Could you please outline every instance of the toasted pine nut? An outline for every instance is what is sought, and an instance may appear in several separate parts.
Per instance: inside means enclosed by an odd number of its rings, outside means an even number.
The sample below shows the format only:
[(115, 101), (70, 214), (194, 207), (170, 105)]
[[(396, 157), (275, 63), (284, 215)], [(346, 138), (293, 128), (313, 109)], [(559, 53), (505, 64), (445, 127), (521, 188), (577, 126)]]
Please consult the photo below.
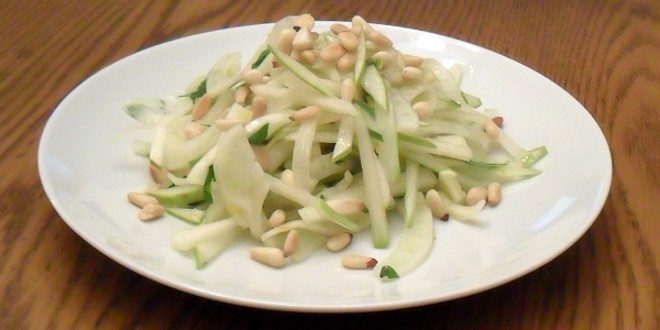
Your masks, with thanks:
[(419, 67), (423, 62), (423, 58), (418, 56), (412, 55), (403, 55), (404, 61), (405, 61), (405, 65), (408, 66)]
[(347, 214), (359, 212), (364, 210), (365, 206), (363, 201), (357, 198), (345, 197), (347, 198), (340, 198), (328, 200), (327, 204), (335, 211), (340, 214)]
[(373, 54), (372, 57), (374, 60), (378, 60), (383, 64), (381, 65), (385, 66), (390, 63), (392, 59), (392, 55), (389, 53), (385, 51), (379, 51)]
[(234, 101), (244, 106), (247, 99), (247, 98), (251, 91), (247, 86), (244, 85), (237, 88), (234, 93)]
[(299, 16), (293, 26), (297, 26), (302, 28), (306, 28), (310, 30), (313, 29), (315, 22), (313, 16), (308, 13), (306, 13)]
[(342, 250), (348, 246), (352, 240), (353, 234), (349, 232), (340, 232), (330, 237), (326, 243), (326, 248), (333, 252), (337, 252)]
[(340, 91), (341, 99), (348, 102), (352, 102), (355, 96), (356, 90), (355, 80), (348, 78), (342, 81), (342, 82)]
[(209, 111), (210, 109), (211, 103), (211, 99), (210, 94), (206, 93), (196, 101), (192, 111), (192, 119), (194, 120), (198, 120), (205, 116)]
[(333, 63), (337, 61), (345, 53), (344, 49), (338, 41), (334, 41), (323, 48), (320, 53), (320, 58), (329, 63)]
[(291, 229), (287, 234), (282, 250), (285, 257), (292, 256), (290, 255), (294, 254), (298, 247), (300, 238), (299, 237), (298, 231), (295, 229)]
[(354, 54), (350, 53), (345, 53), (347, 54), (342, 55), (337, 62), (337, 67), (340, 72), (346, 72), (350, 71), (354, 69), (355, 63), (356, 58)]
[(164, 183), (164, 179), (163, 177), (164, 175), (161, 170), (153, 164), (150, 164), (149, 168), (149, 172), (151, 176), (155, 183), (160, 184)]
[(393, 43), (388, 37), (381, 33), (377, 31), (371, 31), (373, 32), (369, 32), (366, 36), (366, 39), (380, 46), (387, 48), (391, 48), (393, 45)]
[(284, 169), (286, 170), (282, 171), (280, 179), (287, 184), (292, 186), (295, 184), (294, 181), (293, 174), (292, 170), (288, 169)]
[(300, 57), (306, 62), (308, 63), (312, 63), (316, 61), (317, 55), (314, 51), (307, 49), (309, 50), (305, 50), (300, 53)]
[(423, 72), (420, 68), (410, 66), (406, 66), (402, 71), (402, 75), (404, 79), (411, 80), (415, 80), (419, 79), (423, 76)]
[(343, 48), (349, 52), (356, 50), (359, 44), (359, 42), (356, 36), (352, 33), (347, 31), (348, 32), (343, 32), (339, 34), (338, 33), (338, 37), (339, 41)]
[(493, 121), (489, 120), (485, 122), (484, 126), (484, 130), (489, 137), (493, 138), (497, 138), (499, 135), (499, 128)]
[(351, 30), (350, 29), (344, 25), (340, 23), (333, 23), (330, 28), (331, 32), (332, 32), (336, 35), (338, 35), (343, 32), (347, 32)]
[(269, 224), (273, 227), (276, 227), (283, 224), (286, 220), (286, 215), (284, 211), (280, 209), (276, 209), (273, 213), (272, 212), (268, 219)]
[(290, 115), (289, 119), (293, 121), (302, 121), (312, 119), (319, 115), (321, 111), (319, 107), (315, 106), (307, 106), (303, 108), (294, 112)]
[(285, 29), (280, 32), (279, 38), (277, 44), (279, 49), (283, 52), (287, 54), (291, 53), (293, 40), (297, 32), (292, 29)]
[(282, 268), (285, 264), (285, 259), (283, 251), (281, 249), (274, 247), (254, 247), (249, 250), (250, 256), (252, 259), (266, 265), (276, 268)]
[(350, 32), (357, 36), (359, 36), (361, 32), (362, 34), (363, 29), (361, 25), (359, 25), (353, 24), (350, 29)]
[(479, 186), (476, 186), (469, 189), (466, 195), (466, 204), (471, 206), (476, 204), (480, 201), (486, 199), (487, 195), (487, 189), (483, 187)]
[(491, 117), (491, 121), (497, 125), (497, 126), (501, 128), (503, 125), (503, 117), (499, 116), (497, 116), (492, 118)]
[(291, 58), (295, 60), (296, 61), (300, 62), (302, 58), (301, 53), (301, 51), (299, 50), (293, 49), (290, 54)]
[(195, 137), (200, 135), (204, 130), (205, 129), (203, 125), (196, 121), (191, 121), (186, 124), (183, 129), (184, 136), (189, 140)]
[(257, 161), (262, 168), (268, 168), (270, 164), (270, 156), (265, 146), (255, 145), (251, 145), (251, 147)]
[(158, 204), (149, 204), (145, 206), (139, 211), (138, 216), (140, 220), (145, 221), (153, 220), (163, 215), (165, 211), (165, 209), (162, 205)]
[(309, 49), (313, 47), (314, 41), (312, 34), (309, 28), (305, 27), (301, 27), (301, 28), (295, 35), (292, 41), (293, 50), (298, 50), (300, 51)]
[(136, 192), (129, 192), (127, 195), (128, 200), (133, 204), (141, 208), (143, 208), (148, 205), (151, 204), (159, 204), (158, 200), (154, 197), (150, 195), (144, 193)]
[(347, 254), (342, 257), (342, 264), (345, 268), (352, 269), (370, 269), (376, 267), (377, 261), (375, 258), (367, 256), (355, 254)]
[(253, 119), (262, 115), (266, 112), (266, 108), (267, 106), (265, 97), (259, 95), (254, 97), (251, 104), (252, 107)]
[(258, 69), (249, 69), (243, 73), (243, 78), (247, 84), (251, 85), (264, 83), (263, 82), (263, 73)]
[(221, 130), (222, 131), (227, 131), (231, 128), (237, 125), (242, 125), (246, 123), (246, 121), (241, 119), (228, 119), (223, 118), (216, 120), (214, 123), (215, 127)]
[(425, 118), (429, 116), (431, 112), (431, 107), (429, 102), (427, 101), (421, 101), (417, 102), (412, 105), (412, 109), (416, 112), (419, 118)]
[(497, 205), (501, 200), (502, 198), (502, 188), (500, 183), (494, 182), (490, 183), (487, 187), (487, 198), (486, 198), (488, 205), (493, 206)]
[(425, 198), (426, 202), (433, 214), (435, 216), (441, 219), (447, 216), (448, 213), (445, 207), (441, 197), (435, 189), (432, 189), (426, 192)]

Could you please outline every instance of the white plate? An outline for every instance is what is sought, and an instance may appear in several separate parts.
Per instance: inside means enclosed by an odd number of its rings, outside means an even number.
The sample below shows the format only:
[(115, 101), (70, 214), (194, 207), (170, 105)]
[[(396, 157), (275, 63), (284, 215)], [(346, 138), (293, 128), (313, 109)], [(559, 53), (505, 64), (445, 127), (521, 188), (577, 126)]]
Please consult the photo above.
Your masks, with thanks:
[[(403, 51), (436, 58), (447, 64), (459, 62), (467, 66), (463, 89), (481, 97), (486, 107), (500, 109), (508, 132), (525, 147), (547, 146), (550, 154), (537, 165), (545, 172), (535, 178), (506, 186), (502, 204), (483, 211), (484, 227), (470, 226), (457, 221), (437, 222), (435, 246), (429, 260), (413, 273), (396, 281), (383, 283), (369, 271), (348, 271), (340, 266), (339, 256), (322, 250), (303, 263), (276, 270), (258, 264), (248, 257), (248, 241), (238, 243), (203, 270), (196, 270), (193, 259), (170, 249), (169, 236), (187, 224), (170, 218), (144, 224), (136, 218), (136, 208), (127, 202), (126, 193), (150, 184), (145, 161), (131, 153), (132, 136), (121, 135), (122, 131), (135, 123), (121, 111), (122, 102), (135, 97), (176, 95), (195, 77), (207, 71), (220, 55), (232, 51), (241, 51), (245, 62), (263, 40), (272, 25), (256, 25), (211, 32), (172, 41), (144, 50), (108, 66), (80, 84), (58, 106), (49, 119), (41, 138), (38, 159), (43, 186), (56, 210), (74, 231), (98, 250), (128, 268), (165, 285), (200, 296), (229, 303), (278, 310), (328, 312), (350, 312), (383, 310), (423, 305), (465, 296), (497, 286), (530, 272), (551, 260), (573, 244), (590, 226), (602, 208), (611, 183), (611, 156), (602, 132), (588, 112), (565, 91), (538, 73), (512, 60), (477, 46), (435, 34), (397, 27), (377, 26)], [(369, 237), (362, 234), (350, 248), (357, 251), (370, 251), (378, 258), (388, 251), (371, 249)], [(327, 29), (329, 22), (318, 22), (317, 27)]]

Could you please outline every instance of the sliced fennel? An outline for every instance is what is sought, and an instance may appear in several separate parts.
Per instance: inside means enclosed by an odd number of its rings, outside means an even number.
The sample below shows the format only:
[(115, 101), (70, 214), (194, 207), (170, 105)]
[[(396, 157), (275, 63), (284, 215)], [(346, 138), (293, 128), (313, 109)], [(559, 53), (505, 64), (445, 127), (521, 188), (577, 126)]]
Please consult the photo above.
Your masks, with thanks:
[[(311, 31), (295, 27), (300, 17), (292, 16), (277, 22), (246, 63), (241, 63), (241, 53), (224, 54), (207, 72), (195, 77), (180, 95), (161, 98), (141, 98), (127, 102), (123, 110), (152, 133), (151, 139), (135, 141), (133, 151), (146, 159), (157, 185), (144, 190), (164, 206), (169, 214), (185, 221), (190, 227), (174, 234), (170, 242), (175, 249), (193, 252), (197, 266), (202, 267), (218, 256), (242, 233), (249, 233), (256, 244), (283, 249), (292, 230), (297, 232), (296, 251), (287, 255), (287, 263), (303, 262), (335, 235), (369, 230), (374, 248), (392, 248), (391, 253), (376, 266), (376, 274), (386, 278), (406, 275), (424, 262), (430, 252), (433, 239), (433, 216), (423, 194), (432, 189), (436, 190), (450, 218), (457, 220), (473, 220), (488, 203), (485, 199), (467, 206), (466, 194), (472, 187), (511, 182), (532, 177), (542, 172), (535, 165), (549, 152), (545, 146), (527, 149), (501, 128), (493, 125), (496, 111), (479, 109), (484, 102), (478, 97), (461, 89), (463, 66), (457, 63), (447, 68), (438, 59), (427, 58), (407, 63), (410, 57), (384, 41), (374, 42), (375, 28), (358, 15), (352, 21), (357, 46), (341, 46), (340, 38), (331, 31), (315, 31), (306, 36), (313, 40), (288, 42), (286, 38)], [(388, 214), (396, 207), (400, 208), (404, 222), (403, 231), (396, 242), (391, 242)], [(310, 107), (319, 108), (317, 112), (297, 112)], [(404, 74), (403, 67), (410, 67), (407, 71), (421, 75)]]

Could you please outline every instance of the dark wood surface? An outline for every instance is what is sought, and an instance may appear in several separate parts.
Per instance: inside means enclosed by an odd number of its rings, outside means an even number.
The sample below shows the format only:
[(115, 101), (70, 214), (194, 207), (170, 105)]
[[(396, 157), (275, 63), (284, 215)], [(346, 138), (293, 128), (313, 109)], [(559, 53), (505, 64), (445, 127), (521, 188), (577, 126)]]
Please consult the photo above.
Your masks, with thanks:
[[(660, 309), (660, 154), (660, 2), (653, 0), (627, 1), (601, 0), (573, 1), (484, 1), (346, 1), (163, 1), (95, 0), (68, 1), (4, 0), (0, 12), (0, 239), (0, 329), (175, 328), (329, 328), (388, 327), (522, 329), (660, 329)], [(319, 20), (348, 20), (357, 13), (372, 22), (406, 26), (447, 35), (494, 50), (537, 70), (567, 90), (589, 110), (603, 130), (613, 154), (614, 176), (608, 200), (592, 228), (570, 249), (538, 270), (502, 286), (469, 297), (417, 308), (377, 313), (320, 315), (257, 310), (203, 299), (160, 285), (123, 267), (97, 251), (71, 231), (51, 206), (41, 186), (36, 163), (39, 137), (52, 109), (82, 80), (108, 64), (151, 45), (183, 36), (231, 26), (276, 21), (285, 15), (310, 12)]]

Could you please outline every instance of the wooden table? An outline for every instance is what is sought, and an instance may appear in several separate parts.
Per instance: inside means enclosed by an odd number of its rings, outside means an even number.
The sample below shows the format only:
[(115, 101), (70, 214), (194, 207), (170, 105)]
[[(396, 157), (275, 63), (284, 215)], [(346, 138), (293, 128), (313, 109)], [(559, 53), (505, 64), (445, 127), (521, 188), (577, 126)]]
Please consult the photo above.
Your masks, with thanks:
[[(660, 329), (660, 308), (660, 152), (660, 2), (652, 0), (626, 1), (605, 0), (569, 1), (312, 1), (157, 1), (101, 0), (67, 1), (6, 0), (0, 11), (0, 291), (0, 329), (41, 328), (280, 328), (387, 328), (391, 326), (431, 328), (562, 329)], [(592, 228), (570, 249), (540, 269), (500, 287), (465, 298), (412, 309), (377, 313), (324, 315), (257, 310), (203, 299), (160, 285), (117, 264), (82, 240), (62, 221), (49, 202), (40, 183), (36, 162), (39, 137), (51, 111), (76, 84), (106, 65), (146, 47), (178, 37), (231, 26), (274, 21), (286, 15), (310, 11), (318, 20), (348, 20), (357, 13), (372, 22), (406, 26), (447, 35), (492, 49), (537, 70), (567, 90), (589, 110), (603, 130), (613, 154), (614, 175), (609, 198)]]

